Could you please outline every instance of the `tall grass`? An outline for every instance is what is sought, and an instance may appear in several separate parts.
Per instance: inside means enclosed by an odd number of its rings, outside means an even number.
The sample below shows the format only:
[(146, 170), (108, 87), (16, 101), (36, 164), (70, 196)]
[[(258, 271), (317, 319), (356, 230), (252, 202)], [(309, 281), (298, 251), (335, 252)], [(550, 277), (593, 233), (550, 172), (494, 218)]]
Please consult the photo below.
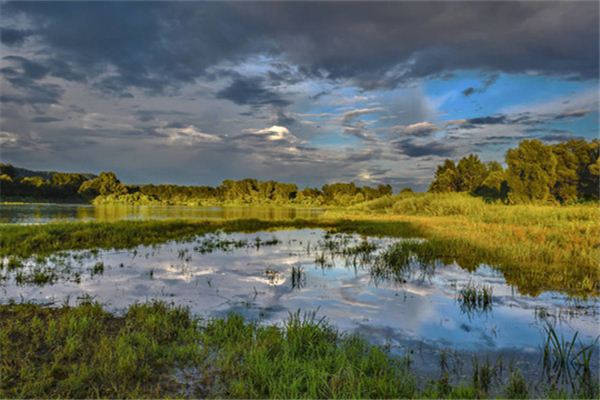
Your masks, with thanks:
[[(163, 398), (167, 397), (232, 398), (478, 398), (491, 396), (493, 386), (511, 398), (525, 398), (529, 391), (519, 370), (512, 371), (506, 387), (500, 382), (501, 367), (474, 359), (470, 383), (451, 384), (447, 377), (447, 369), (442, 368), (442, 380), (425, 386), (410, 369), (410, 358), (390, 355), (385, 348), (369, 344), (359, 336), (343, 334), (313, 313), (294, 312), (282, 326), (256, 324), (237, 315), (201, 321), (193, 318), (186, 309), (158, 302), (132, 305), (120, 316), (110, 314), (97, 304), (86, 301), (75, 307), (48, 308), (31, 304), (0, 304), (0, 398)], [(550, 386), (550, 395), (597, 398), (598, 379), (589, 374), (589, 386), (577, 385), (567, 392), (560, 386)], [(559, 351), (569, 360), (581, 359), (588, 351), (570, 350), (572, 341), (557, 342), (562, 351), (551, 346), (549, 352)]]

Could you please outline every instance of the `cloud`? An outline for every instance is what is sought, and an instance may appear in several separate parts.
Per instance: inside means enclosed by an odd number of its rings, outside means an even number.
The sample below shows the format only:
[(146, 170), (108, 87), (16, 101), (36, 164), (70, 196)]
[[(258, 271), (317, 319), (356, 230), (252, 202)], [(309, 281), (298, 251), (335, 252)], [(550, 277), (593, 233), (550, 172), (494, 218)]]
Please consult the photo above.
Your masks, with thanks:
[[(110, 65), (115, 75), (102, 83), (157, 91), (187, 83), (207, 74), (211, 67), (224, 63), (235, 64), (259, 55), (276, 57), (282, 65), (291, 66), (271, 73), (273, 80), (290, 83), (297, 79), (295, 70), (306, 76), (333, 80), (350, 79), (365, 89), (391, 88), (416, 78), (445, 75), (453, 71), (469, 69), (496, 72), (558, 75), (581, 79), (595, 79), (598, 75), (598, 2), (458, 2), (444, 3), (396, 2), (373, 5), (364, 3), (281, 3), (277, 4), (253, 3), (44, 3), (10, 2), (3, 5), (6, 18), (21, 17), (30, 21), (31, 32), (53, 58), (70, 61), (89, 79), (100, 77)], [(9, 31), (7, 40), (20, 44), (20, 35)], [(418, 40), (400, 40), (396, 38), (418, 38)]]
[(31, 35), (31, 30), (23, 30), (8, 28), (0, 28), (0, 41), (4, 44), (10, 46), (23, 44), (26, 38)]
[(37, 123), (44, 123), (57, 122), (62, 121), (62, 119), (48, 116), (39, 116), (31, 119), (32, 122)]
[(564, 119), (575, 118), (579, 118), (583, 117), (592, 112), (592, 110), (590, 109), (580, 109), (582, 110), (577, 110), (567, 111), (563, 113), (557, 114), (554, 118), (554, 119), (559, 120)]
[(182, 128), (163, 128), (155, 129), (158, 133), (165, 136), (168, 143), (179, 145), (193, 145), (201, 143), (212, 143), (221, 142), (222, 138), (213, 134), (203, 132), (192, 125)]
[(476, 88), (474, 87), (469, 87), (463, 90), (462, 94), (466, 97), (470, 96), (476, 93), (479, 94), (483, 93), (496, 82), (499, 76), (498, 74), (493, 74), (484, 79), (481, 86)]
[(228, 86), (217, 93), (218, 98), (229, 100), (239, 105), (250, 105), (255, 107), (267, 105), (278, 106), (280, 107), (290, 105), (289, 101), (284, 99), (279, 93), (264, 87), (264, 79), (259, 77), (238, 77)]
[(5, 147), (15, 146), (18, 142), (18, 137), (19, 136), (14, 133), (5, 131), (0, 131), (0, 146)]
[(411, 157), (435, 156), (444, 157), (453, 155), (456, 149), (455, 146), (449, 144), (441, 141), (434, 141), (418, 142), (411, 139), (405, 139), (392, 142), (392, 145), (401, 153)]
[(432, 133), (437, 131), (439, 128), (434, 124), (430, 122), (425, 121), (405, 126), (401, 125), (392, 127), (391, 131), (406, 135), (419, 136), (426, 136)]
[(375, 107), (373, 108), (368, 108), (356, 109), (346, 112), (341, 116), (341, 120), (342, 124), (346, 124), (358, 117), (361, 116), (369, 114), (383, 112), (384, 110), (383, 108), (379, 107)]
[(258, 129), (252, 129), (247, 131), (251, 133), (265, 138), (269, 141), (284, 141), (292, 143), (299, 142), (299, 139), (290, 132), (288, 128), (281, 126), (274, 125), (268, 128)]
[(364, 108), (351, 110), (346, 112), (341, 115), (340, 120), (342, 127), (344, 133), (354, 136), (362, 140), (373, 142), (377, 140), (374, 134), (368, 130), (368, 123), (357, 119), (362, 116), (370, 114), (383, 112), (385, 110), (380, 107), (373, 107), (371, 108)]

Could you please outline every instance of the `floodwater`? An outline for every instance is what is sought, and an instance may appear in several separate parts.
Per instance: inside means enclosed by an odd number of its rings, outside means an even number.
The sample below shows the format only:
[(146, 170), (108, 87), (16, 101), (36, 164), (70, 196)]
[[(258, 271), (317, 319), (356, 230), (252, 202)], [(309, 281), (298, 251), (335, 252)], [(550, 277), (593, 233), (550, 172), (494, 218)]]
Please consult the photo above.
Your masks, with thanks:
[[(519, 294), (518, 289), (508, 286), (501, 273), (485, 265), (470, 273), (456, 265), (421, 265), (414, 261), (401, 279), (387, 279), (373, 273), (372, 259), (390, 245), (404, 239), (366, 238), (355, 235), (331, 235), (320, 229), (304, 229), (244, 234), (211, 234), (186, 242), (171, 242), (152, 247), (142, 246), (126, 251), (68, 252), (55, 257), (43, 266), (29, 259), (25, 266), (10, 272), (5, 268), (0, 286), (0, 301), (31, 301), (47, 305), (74, 304), (81, 298), (91, 298), (104, 304), (109, 310), (121, 312), (131, 304), (155, 299), (189, 307), (193, 314), (202, 318), (223, 316), (233, 311), (265, 323), (280, 323), (297, 310), (316, 311), (318, 317), (326, 317), (331, 324), (345, 331), (360, 333), (372, 342), (387, 345), (399, 352), (413, 354), (417, 365), (428, 371), (438, 363), (440, 352), (450, 348), (469, 357), (480, 355), (503, 356), (518, 363), (525, 373), (539, 373), (540, 349), (546, 337), (545, 328), (549, 323), (568, 340), (577, 332), (582, 343), (595, 341), (600, 323), (600, 304), (596, 298), (577, 300), (559, 293), (547, 292), (535, 297)], [(459, 302), (459, 291), (468, 286), (484, 287), (491, 288), (492, 305), (484, 308), (467, 308)], [(377, 247), (370, 255), (356, 256), (342, 254), (339, 250), (364, 244), (365, 240)], [(26, 276), (37, 271), (51, 271), (52, 283), (34, 284)]]
[(116, 205), (58, 204), (0, 204), (0, 223), (11, 223), (22, 224), (43, 223), (63, 221), (87, 221), (110, 222), (121, 220), (178, 219), (199, 220), (254, 218), (276, 220), (300, 218), (308, 219), (316, 217), (322, 213), (323, 209), (309, 208), (304, 209), (277, 207), (205, 207), (183, 206), (138, 206)]

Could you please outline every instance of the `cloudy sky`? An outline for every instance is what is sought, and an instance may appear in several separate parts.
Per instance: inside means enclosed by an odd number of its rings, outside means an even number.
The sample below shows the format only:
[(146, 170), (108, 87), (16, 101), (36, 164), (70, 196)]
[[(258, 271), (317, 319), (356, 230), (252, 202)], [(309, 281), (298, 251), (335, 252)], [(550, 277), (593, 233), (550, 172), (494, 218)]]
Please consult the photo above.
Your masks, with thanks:
[(316, 187), (331, 181), (353, 181), (359, 184), (389, 183), (396, 187), (426, 188), (436, 166), (445, 158), (457, 159), (473, 151), (485, 160), (502, 160), (505, 150), (524, 138), (538, 138), (549, 143), (573, 137), (598, 138), (599, 2), (532, 2), (272, 3), (173, 3), (143, 2), (65, 3), (1, 2), (0, 129), (1, 161), (34, 169), (95, 172), (112, 169), (126, 183), (218, 184), (223, 178), (277, 179)]

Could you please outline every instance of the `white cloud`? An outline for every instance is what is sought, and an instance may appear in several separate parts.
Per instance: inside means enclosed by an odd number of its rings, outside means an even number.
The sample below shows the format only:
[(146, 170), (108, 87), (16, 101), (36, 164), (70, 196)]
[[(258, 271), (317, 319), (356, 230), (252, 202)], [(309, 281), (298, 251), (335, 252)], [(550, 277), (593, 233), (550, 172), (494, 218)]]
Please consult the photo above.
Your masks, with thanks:
[(172, 144), (178, 144), (191, 145), (199, 143), (213, 143), (222, 141), (222, 138), (213, 134), (202, 132), (193, 125), (190, 125), (184, 128), (160, 128), (156, 131), (166, 136), (167, 141)]
[(273, 125), (272, 127), (255, 130), (247, 130), (254, 134), (264, 136), (267, 140), (272, 141), (280, 141), (297, 142), (300, 140), (288, 130), (290, 129), (283, 126)]
[(0, 131), (0, 146), (11, 146), (15, 145), (18, 141), (18, 136), (14, 133), (6, 131)]
[(407, 125), (399, 125), (392, 127), (392, 131), (395, 132), (408, 135), (420, 136), (424, 136), (434, 132), (438, 130), (437, 126), (430, 122), (425, 121)]
[(341, 121), (344, 125), (345, 124), (360, 116), (368, 114), (376, 113), (384, 111), (384, 109), (380, 107), (374, 107), (372, 108), (365, 108), (352, 110), (344, 113), (341, 117)]

